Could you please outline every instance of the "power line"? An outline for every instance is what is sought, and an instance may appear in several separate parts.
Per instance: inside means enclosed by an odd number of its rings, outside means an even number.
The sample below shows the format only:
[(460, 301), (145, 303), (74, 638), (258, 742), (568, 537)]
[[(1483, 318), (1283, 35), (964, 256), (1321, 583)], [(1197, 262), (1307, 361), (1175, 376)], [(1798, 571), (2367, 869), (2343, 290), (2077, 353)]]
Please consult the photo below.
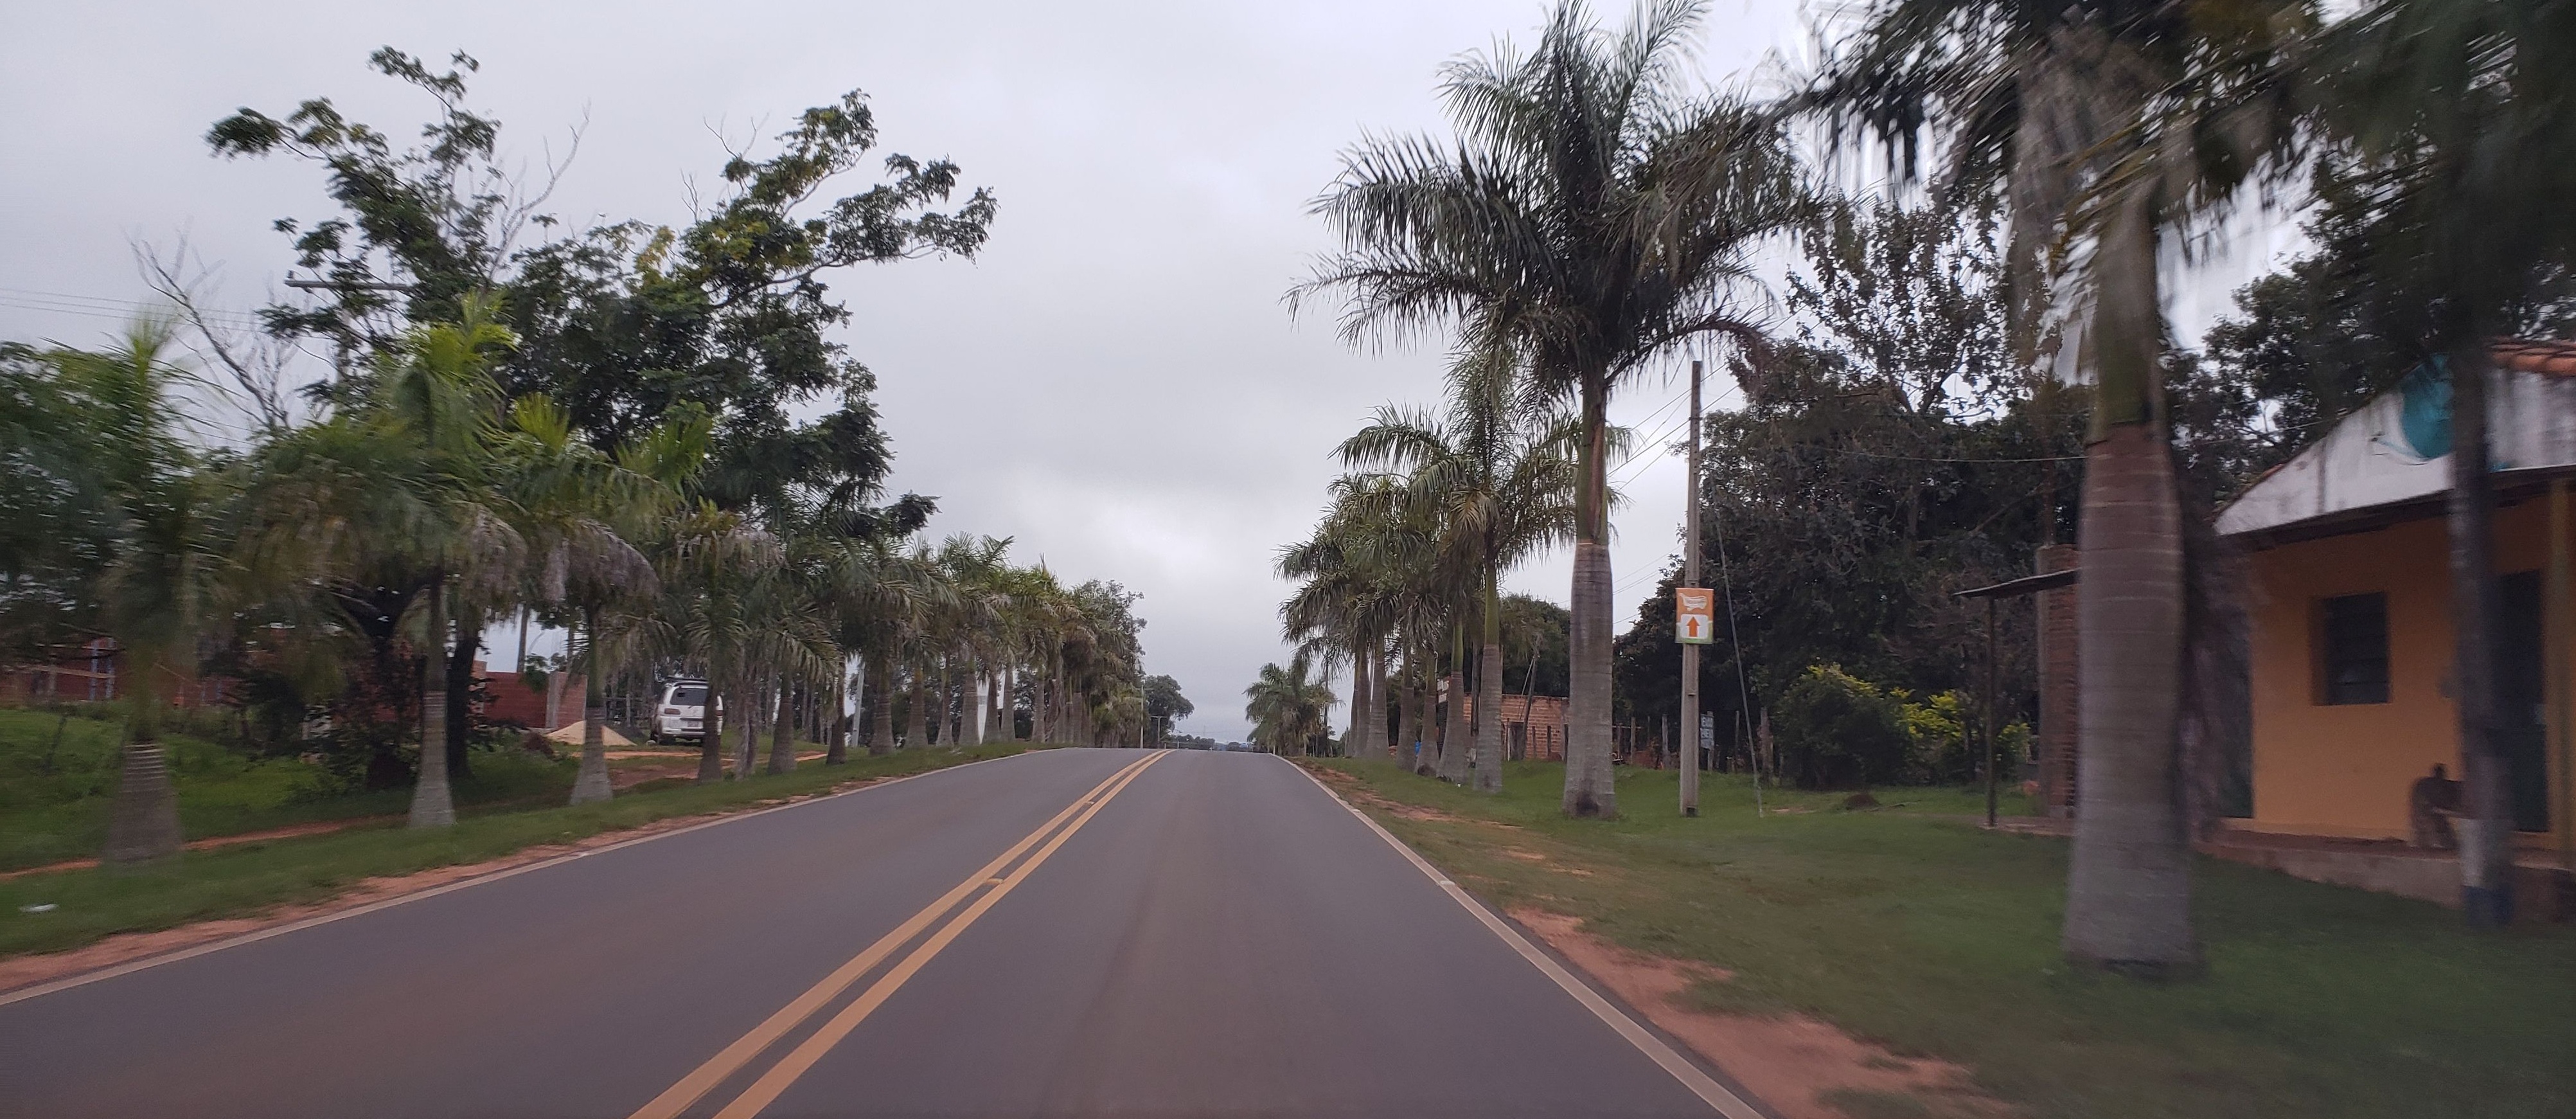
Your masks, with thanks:
[[(178, 309), (165, 302), (149, 302), (0, 286), (0, 304), (21, 309), (97, 317), (130, 318), (137, 314), (178, 314)], [(265, 325), (254, 315), (234, 311), (201, 309), (200, 314), (209, 321), (245, 329), (259, 329)]]
[[(1690, 421), (1685, 417), (1658, 432), (1651, 441), (1636, 450), (1611, 473), (1617, 476), (1612, 479), (1612, 484), (1620, 484), (1632, 479), (1656, 459), (1661, 455), (1651, 455), (1647, 448), (1661, 445), (1675, 433), (1681, 431)], [(1736, 390), (1732, 384), (1725, 391), (1707, 403), (1707, 408), (1713, 410)]]
[(1895, 455), (1848, 448), (1821, 447), (1817, 449), (1831, 452), (1885, 460), (1931, 463), (1974, 464), (2022, 464), (2085, 461), (2085, 455), (2010, 458), (1944, 457), (1930, 457)]

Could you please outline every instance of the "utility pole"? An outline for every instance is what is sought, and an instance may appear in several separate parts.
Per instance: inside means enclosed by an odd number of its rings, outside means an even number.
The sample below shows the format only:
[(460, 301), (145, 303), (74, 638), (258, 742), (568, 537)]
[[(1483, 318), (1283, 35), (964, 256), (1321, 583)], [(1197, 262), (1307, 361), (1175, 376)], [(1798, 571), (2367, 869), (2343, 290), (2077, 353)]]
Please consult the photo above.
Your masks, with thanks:
[[(1681, 721), (1685, 760), (1680, 773), (1680, 810), (1685, 817), (1697, 816), (1699, 807), (1700, 762), (1699, 643), (1681, 643)], [(1700, 466), (1702, 363), (1695, 359), (1691, 364), (1690, 396), (1686, 462), (1686, 489), (1683, 587), (1700, 587), (1700, 496), (1698, 489)]]

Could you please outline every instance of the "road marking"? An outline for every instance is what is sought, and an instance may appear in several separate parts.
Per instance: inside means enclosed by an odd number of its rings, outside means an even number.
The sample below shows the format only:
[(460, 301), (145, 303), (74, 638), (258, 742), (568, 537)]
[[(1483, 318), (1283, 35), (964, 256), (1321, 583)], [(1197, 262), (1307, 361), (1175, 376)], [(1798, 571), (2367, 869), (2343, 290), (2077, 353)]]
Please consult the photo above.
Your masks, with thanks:
[(1349, 803), (1302, 766), (1289, 763), (1388, 844), (1511, 948), (1725, 1119), (1767, 1119), (1764, 1112), (1719, 1082), (1545, 953), (1366, 814)]
[(29, 986), (0, 993), (0, 1007), (101, 981), (446, 894), (624, 848), (756, 817), (826, 802), (925, 777), (1016, 758), (1035, 756), (1039, 751), (1029, 751), (866, 782), (859, 787), (759, 809), (723, 814), (696, 824), (673, 828), (377, 901)]
[[(1006, 883), (979, 901), (962, 920), (971, 921), (1037, 863), (1042, 861), (1140, 772), (1162, 756), (1158, 751), (1122, 767), (956, 886), (886, 934), (631, 1115), (629, 1119), (674, 1119), (722, 1082), (735, 1075), (794, 1028), (803, 1023), (974, 892), (996, 882)], [(1003, 869), (1053, 833), (1054, 840), (1009, 878), (999, 877)], [(918, 951), (895, 970), (908, 978), (906, 967), (927, 959)], [(883, 979), (859, 1000), (864, 1003), (881, 988), (892, 994)], [(938, 935), (949, 936), (963, 925), (953, 922)], [(742, 1104), (739, 1098), (724, 1114), (730, 1115)], [(945, 944), (935, 935), (932, 944)]]
[(739, 1097), (718, 1113), (714, 1119), (751, 1119), (787, 1089), (944, 948), (1057, 851), (1098, 812), (1164, 754), (1158, 751), (1118, 774), (1119, 784), (1093, 799), (1082, 815), (1071, 822), (1003, 881), (946, 924), (848, 1006), (764, 1074)]

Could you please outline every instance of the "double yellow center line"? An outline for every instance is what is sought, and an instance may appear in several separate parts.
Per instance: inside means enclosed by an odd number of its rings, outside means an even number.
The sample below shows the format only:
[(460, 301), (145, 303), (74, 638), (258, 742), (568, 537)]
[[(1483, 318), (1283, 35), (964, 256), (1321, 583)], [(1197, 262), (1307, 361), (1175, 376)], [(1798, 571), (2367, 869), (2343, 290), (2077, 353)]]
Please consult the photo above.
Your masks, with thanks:
[(735, 1077), (943, 917), (949, 919), (837, 1013), (779, 1059), (715, 1115), (715, 1119), (749, 1119), (770, 1104), (970, 925), (1025, 879), (1163, 753), (1154, 752), (1123, 767), (989, 863), (839, 967), (636, 1112), (629, 1119), (675, 1119), (716, 1088)]

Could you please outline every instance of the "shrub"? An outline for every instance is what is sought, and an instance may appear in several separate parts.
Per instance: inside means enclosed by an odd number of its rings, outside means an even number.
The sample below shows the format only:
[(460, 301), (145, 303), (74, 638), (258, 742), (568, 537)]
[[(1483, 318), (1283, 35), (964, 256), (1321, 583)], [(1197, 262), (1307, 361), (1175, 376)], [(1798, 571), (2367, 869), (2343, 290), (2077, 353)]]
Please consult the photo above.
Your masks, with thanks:
[(1911, 760), (1913, 738), (1905, 724), (1903, 696), (1846, 673), (1836, 665), (1812, 666), (1784, 690), (1775, 709), (1774, 732), (1781, 774), (1802, 789), (1849, 788), (1901, 780)]
[(1970, 730), (1970, 701), (1964, 694), (1953, 691), (1933, 695), (1920, 702), (1905, 702), (1905, 693), (1890, 691), (1901, 703), (1901, 717), (1911, 740), (1905, 778), (1912, 783), (1945, 784), (1969, 780), (1976, 772), (1976, 758)]

